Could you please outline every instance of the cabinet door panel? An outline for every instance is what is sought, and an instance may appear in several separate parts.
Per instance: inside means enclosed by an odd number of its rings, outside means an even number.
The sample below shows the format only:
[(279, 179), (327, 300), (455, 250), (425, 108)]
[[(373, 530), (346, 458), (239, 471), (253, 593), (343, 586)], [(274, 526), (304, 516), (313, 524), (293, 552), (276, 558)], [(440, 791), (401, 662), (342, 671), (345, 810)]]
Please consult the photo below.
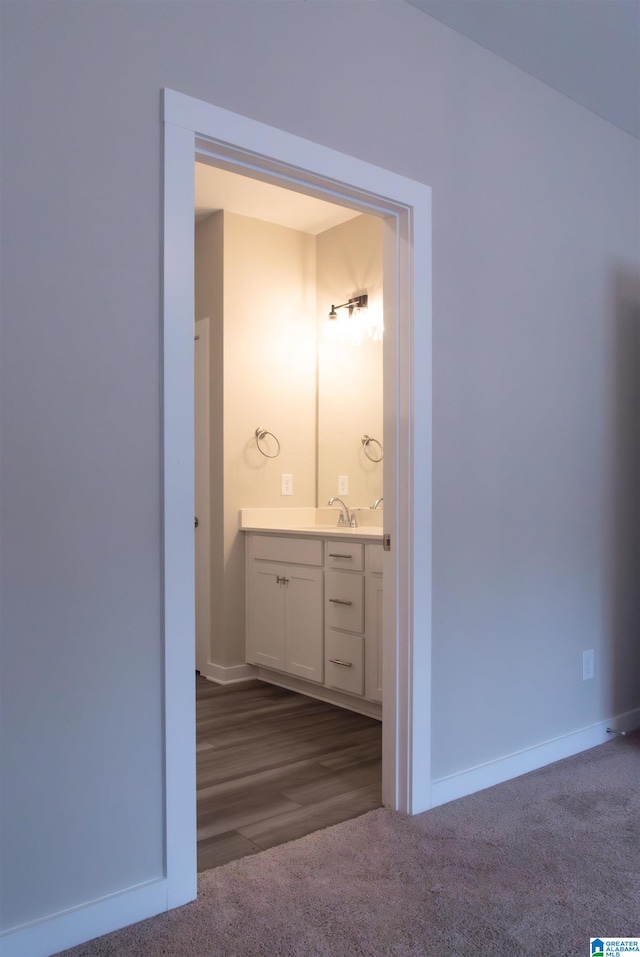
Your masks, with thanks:
[(286, 657), (285, 668), (288, 673), (317, 682), (323, 682), (323, 634), (324, 630), (323, 601), (323, 570), (318, 568), (286, 566)]
[(246, 657), (248, 662), (283, 671), (285, 665), (285, 586), (278, 580), (285, 577), (286, 567), (269, 562), (253, 561), (250, 566), (248, 578), (247, 629), (247, 640)]

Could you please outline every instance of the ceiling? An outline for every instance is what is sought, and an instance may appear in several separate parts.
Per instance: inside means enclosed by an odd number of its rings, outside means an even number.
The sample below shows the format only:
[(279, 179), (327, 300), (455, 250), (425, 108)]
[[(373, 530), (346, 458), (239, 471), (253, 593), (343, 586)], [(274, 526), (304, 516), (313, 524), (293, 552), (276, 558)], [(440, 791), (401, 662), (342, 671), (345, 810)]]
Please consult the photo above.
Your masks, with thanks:
[(208, 165), (196, 162), (195, 173), (195, 214), (196, 222), (221, 209), (315, 235), (358, 216), (359, 212), (296, 192)]
[(640, 0), (406, 0), (413, 6), (433, 17), (634, 136), (640, 139)]

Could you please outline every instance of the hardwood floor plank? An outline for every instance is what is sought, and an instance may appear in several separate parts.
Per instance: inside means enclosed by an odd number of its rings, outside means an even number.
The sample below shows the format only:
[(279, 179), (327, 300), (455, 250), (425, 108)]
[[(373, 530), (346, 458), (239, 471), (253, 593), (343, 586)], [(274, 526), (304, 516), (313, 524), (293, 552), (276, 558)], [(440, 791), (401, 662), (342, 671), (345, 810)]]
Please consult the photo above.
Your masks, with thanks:
[(231, 686), (218, 686), (198, 676), (196, 686), (198, 841), (198, 870), (204, 870), (296, 838), (381, 806), (381, 724), (376, 720), (257, 680)]
[(261, 822), (239, 828), (239, 833), (264, 849), (276, 846), (298, 838), (317, 830), (359, 815), (380, 806), (380, 785), (369, 785), (327, 800), (295, 810)]
[(236, 791), (249, 790), (260, 790), (283, 793), (283, 790), (320, 780), (333, 774), (331, 770), (312, 760), (304, 760), (249, 774), (239, 778), (225, 781), (205, 787), (198, 788), (198, 801), (205, 801), (208, 797), (225, 795), (228, 801), (233, 802)]
[(296, 786), (283, 788), (280, 793), (299, 805), (310, 805), (320, 803), (328, 799), (346, 794), (356, 789), (370, 785), (380, 785), (381, 769), (379, 763), (372, 763), (341, 774), (331, 774), (325, 777), (318, 777), (306, 783)]
[(348, 757), (343, 760), (341, 768), (333, 766), (338, 760), (336, 749), (341, 736), (322, 739), (295, 739), (274, 735), (269, 741), (268, 746), (259, 742), (219, 751), (211, 751), (200, 752), (198, 785), (203, 787), (244, 777), (257, 771), (265, 771), (306, 759), (312, 759), (336, 770), (358, 763), (354, 756), (364, 747), (367, 754), (371, 750), (370, 746), (359, 746), (350, 736), (342, 740), (345, 747), (354, 757)]
[(198, 825), (197, 832), (199, 841), (255, 823), (299, 809), (300, 805), (278, 794), (250, 793), (236, 793), (235, 800), (231, 802), (226, 800), (226, 796), (202, 802), (198, 808)]
[(198, 872), (222, 865), (252, 854), (258, 853), (263, 849), (235, 831), (218, 835), (208, 839), (198, 841), (197, 851), (198, 867)]
[(373, 740), (367, 741), (353, 745), (349, 744), (345, 747), (317, 757), (318, 763), (334, 771), (347, 770), (352, 767), (362, 765), (369, 762), (376, 762), (381, 761), (381, 742), (374, 737)]

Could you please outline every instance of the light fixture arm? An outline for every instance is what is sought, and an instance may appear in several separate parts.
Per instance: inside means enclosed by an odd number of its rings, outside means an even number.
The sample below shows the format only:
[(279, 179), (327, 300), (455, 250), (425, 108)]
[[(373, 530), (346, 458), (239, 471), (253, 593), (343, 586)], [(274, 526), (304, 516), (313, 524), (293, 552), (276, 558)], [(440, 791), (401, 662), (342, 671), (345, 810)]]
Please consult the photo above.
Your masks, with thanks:
[(368, 294), (363, 294), (358, 296), (351, 298), (345, 303), (337, 305), (332, 304), (330, 313), (329, 314), (329, 319), (334, 320), (338, 318), (336, 310), (343, 308), (348, 308), (350, 317), (353, 313), (354, 309), (363, 309), (368, 307)]

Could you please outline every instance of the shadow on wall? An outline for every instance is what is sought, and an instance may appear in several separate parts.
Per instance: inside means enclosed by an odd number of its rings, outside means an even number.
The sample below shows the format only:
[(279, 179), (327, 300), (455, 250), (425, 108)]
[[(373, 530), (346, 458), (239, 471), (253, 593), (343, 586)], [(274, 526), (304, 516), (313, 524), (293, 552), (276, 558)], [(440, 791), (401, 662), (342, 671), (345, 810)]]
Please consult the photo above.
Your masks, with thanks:
[(640, 275), (619, 271), (614, 281), (614, 364), (612, 382), (615, 391), (611, 405), (610, 438), (611, 460), (606, 465), (609, 494), (612, 498), (610, 536), (603, 558), (608, 565), (607, 588), (610, 603), (608, 620), (603, 623), (613, 644), (612, 684), (611, 693), (615, 714), (636, 708), (640, 705), (640, 637), (638, 633), (640, 618)]

